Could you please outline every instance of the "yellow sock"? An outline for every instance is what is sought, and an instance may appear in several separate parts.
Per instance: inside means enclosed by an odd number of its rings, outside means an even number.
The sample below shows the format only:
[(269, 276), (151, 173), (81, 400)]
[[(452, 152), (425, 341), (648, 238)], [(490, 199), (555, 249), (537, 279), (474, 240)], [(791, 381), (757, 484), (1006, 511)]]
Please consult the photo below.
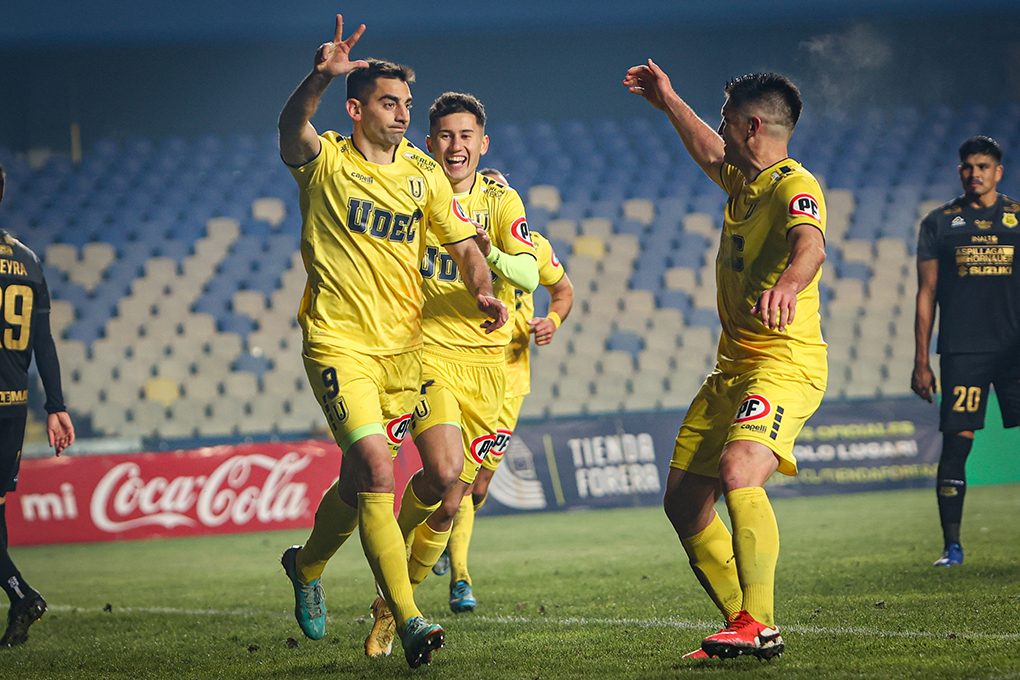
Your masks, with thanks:
[(428, 517), (440, 506), (441, 502), (430, 506), (425, 505), (414, 493), (411, 479), (409, 479), (404, 491), (400, 508), (397, 519), (406, 549), (410, 550), (416, 528), (425, 522)]
[(357, 528), (358, 520), (358, 509), (350, 506), (339, 497), (338, 481), (326, 491), (321, 500), (315, 514), (315, 520), (312, 531), (306, 543), (296, 554), (295, 562), (298, 578), (306, 584), (320, 577), (328, 561)]
[(770, 627), (774, 625), (774, 579), (779, 550), (779, 532), (775, 516), (765, 490), (761, 487), (747, 487), (730, 491), (725, 497), (733, 527), (733, 547), (738, 575), (743, 595), (742, 608), (747, 611), (759, 622)]
[(359, 528), (363, 548), (376, 580), (395, 618), (398, 631), (402, 631), (407, 620), (421, 614), (414, 601), (408, 575), (406, 552), (402, 542), (399, 528), (393, 514), (394, 494), (384, 493), (359, 493)]
[(451, 534), (449, 540), (449, 554), (451, 562), (451, 583), (464, 580), (470, 585), (471, 581), (467, 564), (469, 547), (473, 531), (475, 507), (471, 499), (466, 498), (462, 500), (460, 507), (454, 518)]
[(741, 610), (743, 596), (735, 565), (732, 537), (717, 513), (710, 525), (694, 536), (679, 539), (690, 559), (690, 564), (699, 581), (726, 619)]
[(451, 531), (437, 532), (431, 528), (428, 524), (424, 522), (415, 529), (410, 556), (407, 562), (407, 571), (412, 590), (425, 579), (447, 546)]

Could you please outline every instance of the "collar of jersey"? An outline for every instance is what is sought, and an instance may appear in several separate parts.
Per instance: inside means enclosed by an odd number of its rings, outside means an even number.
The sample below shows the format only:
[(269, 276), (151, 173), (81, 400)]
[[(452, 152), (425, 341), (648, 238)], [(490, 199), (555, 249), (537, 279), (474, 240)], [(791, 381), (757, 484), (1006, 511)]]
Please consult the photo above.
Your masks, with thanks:
[(763, 169), (755, 179), (747, 185), (752, 194), (758, 194), (762, 192), (770, 186), (775, 181), (772, 176), (774, 170), (779, 166), (783, 164), (797, 164), (791, 157), (787, 157)]
[[(356, 145), (352, 134), (349, 139), (351, 148), (355, 151), (362, 161), (371, 165), (380, 165), (368, 160), (367, 158)], [(399, 152), (404, 145), (405, 147), (406, 138), (402, 138), (400, 142), (394, 147), (393, 157), (391, 161), (391, 164), (395, 162)]]

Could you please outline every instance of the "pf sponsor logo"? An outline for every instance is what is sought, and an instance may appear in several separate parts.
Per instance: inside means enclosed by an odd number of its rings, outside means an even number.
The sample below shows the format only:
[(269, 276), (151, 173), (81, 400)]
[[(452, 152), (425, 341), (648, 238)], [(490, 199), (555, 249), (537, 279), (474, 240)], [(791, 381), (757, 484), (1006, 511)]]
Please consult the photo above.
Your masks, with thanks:
[(745, 398), (739, 408), (734, 423), (743, 423), (764, 418), (772, 412), (772, 405), (766, 398), (760, 395), (752, 395)]
[(460, 204), (459, 203), (456, 198), (452, 198), (452, 211), (457, 218), (463, 222), (471, 224), (471, 221)]
[(806, 193), (802, 193), (793, 197), (789, 204), (789, 214), (795, 216), (802, 216), (809, 217), (816, 221), (820, 219), (820, 210), (818, 202), (812, 195)]
[(400, 444), (408, 432), (410, 427), (411, 414), (409, 413), (392, 420), (387, 423), (386, 430), (387, 437), (392, 444)]
[(470, 454), (473, 460), (480, 465), (483, 463), (486, 457), (496, 444), (497, 440), (496, 435), (492, 434), (487, 434), (476, 438), (470, 443)]
[(498, 429), (495, 436), (495, 442), (489, 451), (489, 455), (495, 458), (501, 458), (506, 451), (513, 434), (512, 430), (502, 429)]
[(550, 262), (554, 268), (559, 268), (562, 266), (556, 254), (555, 250), (550, 250)]
[(522, 217), (514, 221), (511, 226), (511, 235), (517, 240), (529, 246), (534, 247), (534, 245), (526, 219)]

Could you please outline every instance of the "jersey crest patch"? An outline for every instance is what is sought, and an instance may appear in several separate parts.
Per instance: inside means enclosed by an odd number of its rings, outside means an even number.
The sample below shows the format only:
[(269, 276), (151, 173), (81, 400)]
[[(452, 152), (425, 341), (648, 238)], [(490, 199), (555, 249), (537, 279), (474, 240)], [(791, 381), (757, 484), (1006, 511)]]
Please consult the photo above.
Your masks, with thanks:
[(409, 430), (411, 417), (409, 413), (392, 420), (387, 423), (386, 430), (387, 437), (392, 444), (398, 444), (402, 441)]
[(796, 216), (803, 216), (808, 217), (816, 221), (820, 220), (820, 210), (818, 202), (812, 195), (805, 193), (801, 193), (793, 197), (789, 204), (789, 214)]
[(1002, 220), (1002, 224), (1008, 228), (1015, 228), (1018, 224), (1018, 220), (1016, 214), (1012, 213), (1004, 213)]
[(515, 239), (529, 246), (534, 247), (534, 245), (526, 219), (527, 218), (521, 217), (514, 221), (511, 227), (511, 233)]
[(738, 410), (734, 423), (742, 423), (750, 421), (757, 420), (767, 417), (772, 411), (772, 405), (766, 398), (760, 395), (750, 395), (743, 400)]
[(416, 200), (421, 200), (424, 196), (424, 181), (422, 177), (408, 177), (408, 181), (409, 191), (412, 197)]

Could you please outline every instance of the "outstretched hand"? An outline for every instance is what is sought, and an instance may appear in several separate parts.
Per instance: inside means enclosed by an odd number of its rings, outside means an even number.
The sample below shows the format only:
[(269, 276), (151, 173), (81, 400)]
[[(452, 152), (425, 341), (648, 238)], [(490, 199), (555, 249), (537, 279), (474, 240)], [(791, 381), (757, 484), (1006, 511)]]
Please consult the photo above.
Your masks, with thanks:
[(364, 24), (360, 25), (356, 31), (344, 41), (342, 37), (343, 31), (343, 19), (339, 13), (336, 17), (335, 35), (333, 41), (322, 44), (317, 51), (315, 59), (314, 70), (319, 73), (333, 77), (345, 75), (359, 68), (366, 68), (370, 65), (365, 60), (350, 61), (349, 56), (351, 50), (358, 41), (366, 29)]
[(508, 309), (504, 303), (497, 298), (481, 294), (476, 295), (478, 309), (491, 318), (480, 326), (485, 329), (487, 334), (491, 333), (503, 326), (507, 321), (509, 317)]
[(649, 58), (647, 64), (630, 67), (622, 83), (633, 93), (642, 96), (654, 107), (663, 111), (667, 111), (666, 96), (674, 91), (668, 77), (661, 68)]

